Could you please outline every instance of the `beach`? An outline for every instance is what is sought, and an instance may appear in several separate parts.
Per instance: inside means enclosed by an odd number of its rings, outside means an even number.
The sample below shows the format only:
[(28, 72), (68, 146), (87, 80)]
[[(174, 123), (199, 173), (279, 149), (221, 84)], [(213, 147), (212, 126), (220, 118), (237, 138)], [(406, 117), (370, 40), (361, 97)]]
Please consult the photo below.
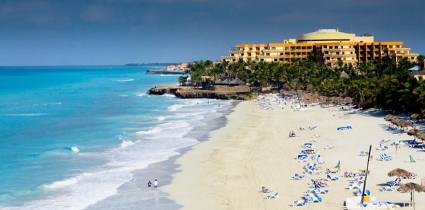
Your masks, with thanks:
[[(417, 174), (416, 179), (402, 180), (402, 183), (413, 182), (420, 184), (421, 179), (425, 177), (425, 168), (421, 167), (425, 161), (425, 155), (423, 151), (407, 147), (403, 141), (414, 139), (406, 134), (388, 130), (389, 123), (384, 120), (384, 115), (378, 111), (362, 111), (337, 107), (322, 108), (318, 106), (309, 106), (305, 108), (295, 108), (296, 104), (291, 103), (264, 106), (253, 100), (240, 102), (227, 117), (226, 126), (212, 132), (206, 141), (194, 146), (187, 152), (176, 160), (178, 172), (174, 174), (170, 184), (160, 188), (181, 206), (181, 209), (248, 209), (344, 209), (343, 203), (346, 199), (353, 196), (353, 189), (346, 189), (354, 178), (344, 177), (344, 172), (358, 173), (366, 169), (367, 155), (361, 155), (372, 146), (367, 188), (377, 201), (395, 203), (409, 203), (410, 193), (401, 193), (394, 189), (390, 191), (379, 191), (383, 184), (397, 177), (388, 177), (387, 173), (396, 168), (402, 168)], [(295, 201), (300, 199), (309, 188), (310, 179), (326, 178), (325, 170), (335, 171), (338, 164), (341, 170), (331, 175), (339, 180), (334, 181), (324, 180), (328, 193), (319, 195), (323, 201), (295, 207), (291, 206)], [(305, 143), (312, 143), (316, 154), (320, 154), (320, 163), (317, 170), (311, 174), (305, 173), (303, 168), (307, 163), (296, 158)], [(425, 193), (415, 193), (416, 209), (425, 209)], [(299, 180), (290, 179), (296, 172), (304, 177)], [(261, 193), (261, 186), (265, 186), (271, 193)], [(381, 161), (377, 160), (384, 154), (390, 158)], [(296, 133), (295, 137), (288, 137), (290, 130)], [(397, 150), (391, 143), (400, 142)], [(340, 127), (348, 127), (352, 129), (336, 130)], [(264, 199), (276, 194), (276, 198)], [(413, 157), (416, 162), (411, 162), (409, 156)]]

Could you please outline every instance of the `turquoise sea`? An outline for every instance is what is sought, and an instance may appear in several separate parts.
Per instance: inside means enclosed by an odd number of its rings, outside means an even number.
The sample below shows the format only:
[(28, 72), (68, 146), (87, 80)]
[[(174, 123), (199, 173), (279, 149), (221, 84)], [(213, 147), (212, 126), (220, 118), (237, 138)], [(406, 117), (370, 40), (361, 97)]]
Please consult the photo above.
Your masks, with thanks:
[(223, 116), (222, 111), (231, 107), (230, 102), (208, 100), (204, 99), (183, 100), (170, 96), (149, 96), (144, 93), (152, 86), (163, 84), (175, 84), (178, 76), (162, 75), (148, 75), (144, 72), (153, 66), (57, 66), (55, 67), (0, 67), (0, 209), (83, 209), (114, 195), (119, 187), (133, 179), (133, 171), (145, 168), (151, 163), (160, 162), (178, 154), (180, 149), (196, 144), (199, 140), (187, 135), (195, 127)]

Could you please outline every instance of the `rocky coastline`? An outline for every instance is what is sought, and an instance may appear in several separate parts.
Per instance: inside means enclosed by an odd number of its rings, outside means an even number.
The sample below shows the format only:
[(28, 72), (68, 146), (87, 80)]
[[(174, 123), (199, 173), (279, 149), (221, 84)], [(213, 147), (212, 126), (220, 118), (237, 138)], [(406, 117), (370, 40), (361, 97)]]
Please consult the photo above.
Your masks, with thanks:
[(248, 86), (243, 85), (235, 86), (224, 86), (218, 85), (211, 88), (207, 89), (198, 88), (193, 86), (162, 86), (154, 87), (148, 90), (148, 94), (153, 95), (157, 95), (170, 94), (174, 95), (179, 98), (209, 98), (213, 99), (236, 100), (247, 100), (251, 99), (255, 97), (255, 95)]

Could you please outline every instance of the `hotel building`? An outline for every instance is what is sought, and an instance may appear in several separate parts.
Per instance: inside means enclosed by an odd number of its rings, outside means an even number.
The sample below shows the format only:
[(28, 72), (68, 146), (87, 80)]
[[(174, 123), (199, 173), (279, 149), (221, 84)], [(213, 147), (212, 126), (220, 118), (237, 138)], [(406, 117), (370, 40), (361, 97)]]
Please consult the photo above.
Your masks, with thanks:
[(388, 55), (398, 61), (404, 57), (411, 62), (415, 61), (418, 54), (410, 53), (410, 48), (403, 47), (403, 41), (374, 41), (374, 37), (369, 34), (358, 36), (354, 34), (341, 32), (336, 29), (321, 29), (317, 31), (300, 35), (297, 39), (287, 39), (280, 43), (258, 44), (240, 44), (231, 50), (229, 55), (222, 58), (223, 61), (234, 62), (241, 60), (245, 61), (264, 62), (277, 62), (290, 63), (299, 59), (306, 59), (311, 55), (320, 61), (334, 66), (340, 61), (345, 64), (351, 64), (355, 65), (359, 63), (366, 63), (373, 60), (380, 59)]

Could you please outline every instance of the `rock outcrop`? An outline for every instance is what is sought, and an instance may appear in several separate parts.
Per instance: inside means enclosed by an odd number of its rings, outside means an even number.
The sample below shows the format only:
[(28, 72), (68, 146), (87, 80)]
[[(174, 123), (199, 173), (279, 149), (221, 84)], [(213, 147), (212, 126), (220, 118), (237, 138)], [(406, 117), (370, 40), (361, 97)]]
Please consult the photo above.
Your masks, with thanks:
[(215, 86), (210, 89), (203, 89), (195, 87), (189, 86), (163, 86), (151, 88), (148, 92), (148, 94), (153, 95), (173, 94), (177, 97), (182, 98), (203, 98), (220, 99), (224, 99), (229, 100), (227, 99), (240, 100), (246, 100), (250, 99), (254, 96), (251, 92), (249, 87), (244, 85), (238, 86), (223, 86)]

